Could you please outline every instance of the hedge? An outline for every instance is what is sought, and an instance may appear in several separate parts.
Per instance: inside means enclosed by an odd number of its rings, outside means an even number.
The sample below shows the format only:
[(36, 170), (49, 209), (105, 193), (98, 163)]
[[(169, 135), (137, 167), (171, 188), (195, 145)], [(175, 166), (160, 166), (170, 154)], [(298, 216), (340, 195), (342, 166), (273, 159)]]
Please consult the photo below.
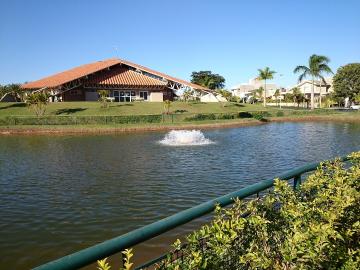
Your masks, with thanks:
[(144, 123), (160, 123), (162, 120), (162, 115), (129, 115), (127, 116), (44, 116), (40, 117), (30, 116), (22, 117), (24, 116), (12, 116), (0, 118), (0, 126), (9, 125), (76, 125), (99, 124), (121, 124)]

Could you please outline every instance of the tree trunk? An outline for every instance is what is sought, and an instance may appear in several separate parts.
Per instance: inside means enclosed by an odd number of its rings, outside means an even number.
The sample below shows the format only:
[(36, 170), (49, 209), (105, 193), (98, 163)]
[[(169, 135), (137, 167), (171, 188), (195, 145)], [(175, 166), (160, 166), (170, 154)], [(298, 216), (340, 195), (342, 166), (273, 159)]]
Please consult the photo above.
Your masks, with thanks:
[(264, 95), (263, 96), (264, 98), (263, 102), (263, 106), (266, 107), (266, 78), (264, 81)]
[(311, 110), (314, 110), (315, 107), (314, 104), (315, 106), (314, 101), (314, 76), (312, 76), (312, 82), (311, 97)]

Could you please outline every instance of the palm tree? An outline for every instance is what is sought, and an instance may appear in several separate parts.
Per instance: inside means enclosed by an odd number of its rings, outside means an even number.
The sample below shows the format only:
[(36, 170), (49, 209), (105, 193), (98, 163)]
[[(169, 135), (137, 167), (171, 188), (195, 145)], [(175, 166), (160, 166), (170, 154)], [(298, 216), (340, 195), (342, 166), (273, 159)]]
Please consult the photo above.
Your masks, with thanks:
[(270, 70), (270, 68), (269, 67), (265, 67), (262, 71), (262, 69), (258, 69), (259, 75), (257, 79), (260, 80), (264, 80), (264, 93), (263, 106), (266, 107), (266, 81), (268, 80), (272, 80), (274, 75), (277, 72)]
[(275, 93), (274, 94), (275, 100), (277, 105), (279, 103), (280, 89), (276, 89)]
[(310, 56), (309, 61), (309, 66), (300, 65), (298, 66), (294, 69), (294, 73), (301, 73), (299, 77), (299, 82), (303, 80), (306, 76), (311, 76), (312, 80), (311, 99), (311, 110), (314, 110), (314, 83), (316, 78), (323, 80), (324, 80), (322, 73), (333, 73), (328, 64), (331, 60), (329, 58), (325, 56), (317, 55), (314, 54)]

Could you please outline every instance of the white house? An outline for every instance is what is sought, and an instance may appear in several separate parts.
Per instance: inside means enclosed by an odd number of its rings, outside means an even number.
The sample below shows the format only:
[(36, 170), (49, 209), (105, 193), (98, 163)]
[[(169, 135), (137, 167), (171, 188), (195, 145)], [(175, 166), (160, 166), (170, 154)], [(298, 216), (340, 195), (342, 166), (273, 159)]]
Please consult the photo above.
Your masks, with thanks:
[(222, 95), (218, 94), (215, 96), (216, 95), (212, 93), (208, 93), (206, 94), (201, 96), (200, 99), (201, 102), (226, 102), (227, 100)]
[[(235, 86), (231, 88), (232, 95), (235, 96), (242, 98), (246, 97), (251, 96), (253, 95), (255, 90), (260, 88), (261, 87), (265, 89), (265, 86), (264, 81), (261, 81), (256, 78), (252, 79), (250, 79), (248, 83), (243, 83)], [(277, 89), (279, 88), (276, 84), (268, 83), (266, 85), (266, 96), (268, 97), (272, 97)]]

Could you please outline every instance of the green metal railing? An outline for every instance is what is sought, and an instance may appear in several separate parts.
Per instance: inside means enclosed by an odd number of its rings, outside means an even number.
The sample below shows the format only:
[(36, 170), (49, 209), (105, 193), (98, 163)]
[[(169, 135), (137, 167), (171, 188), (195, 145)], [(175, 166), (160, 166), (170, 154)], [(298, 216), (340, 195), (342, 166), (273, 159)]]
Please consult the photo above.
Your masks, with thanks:
[[(114, 238), (55, 260), (34, 268), (36, 270), (68, 270), (80, 268), (95, 262), (100, 259), (107, 257), (155, 237), (168, 231), (212, 212), (218, 203), (222, 208), (233, 203), (235, 198), (243, 199), (252, 195), (258, 195), (260, 192), (272, 187), (274, 183), (274, 179), (278, 178), (282, 180), (287, 180), (294, 179), (294, 188), (297, 188), (301, 183), (301, 175), (315, 170), (320, 165), (320, 161), (300, 167), (277, 176), (271, 179), (265, 180), (212, 200), (203, 203), (153, 223)], [(164, 256), (158, 258), (137, 268), (138, 269), (151, 265), (156, 262), (161, 260)], [(349, 157), (342, 157), (341, 161), (347, 161)]]

